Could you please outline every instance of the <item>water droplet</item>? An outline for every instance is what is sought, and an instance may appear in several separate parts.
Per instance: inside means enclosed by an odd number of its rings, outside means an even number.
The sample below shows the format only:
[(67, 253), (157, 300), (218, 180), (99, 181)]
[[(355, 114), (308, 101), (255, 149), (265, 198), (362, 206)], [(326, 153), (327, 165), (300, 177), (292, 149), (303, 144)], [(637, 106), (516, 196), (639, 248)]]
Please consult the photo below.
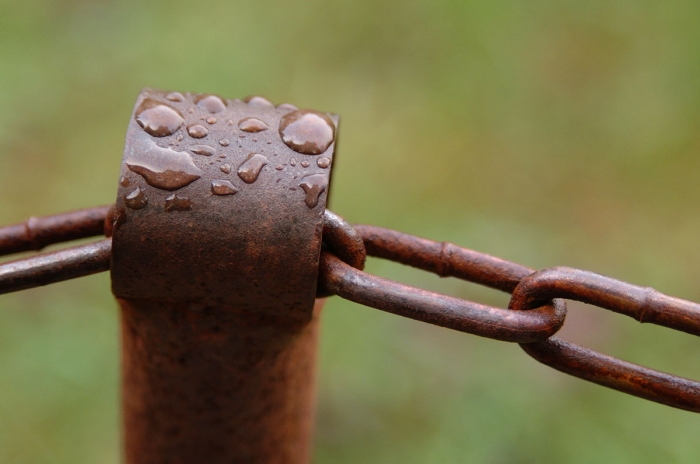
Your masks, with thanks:
[(232, 119), (228, 119), (226, 122), (227, 125), (232, 126), (234, 125), (234, 121)]
[(206, 119), (206, 122), (211, 125), (215, 124), (217, 121), (217, 119), (215, 117), (211, 116)]
[(150, 146), (142, 150), (137, 151), (137, 155), (130, 156), (126, 161), (128, 168), (143, 177), (149, 185), (166, 190), (174, 190), (188, 185), (201, 177), (203, 172), (194, 164), (190, 155), (184, 152), (175, 151), (169, 148), (160, 148), (149, 138)]
[(147, 98), (140, 104), (135, 113), (135, 117), (137, 122), (146, 132), (155, 137), (162, 137), (174, 134), (184, 122), (182, 115), (175, 109), (167, 105), (151, 99)]
[(252, 142), (258, 142), (258, 139), (254, 137), (252, 140), (254, 141)]
[(219, 158), (226, 158), (226, 154), (222, 153), (219, 155)]
[(243, 139), (247, 137), (246, 136), (245, 134), (239, 134), (239, 138)]
[(125, 204), (130, 208), (136, 210), (144, 208), (148, 204), (148, 200), (144, 192), (138, 187), (127, 195), (125, 197)]
[(209, 146), (205, 145), (195, 145), (189, 148), (195, 154), (205, 156), (211, 156), (215, 154), (216, 150), (213, 148)]
[(302, 167), (306, 168), (307, 167), (308, 167), (310, 163), (307, 161), (305, 160), (300, 163)]
[(306, 205), (310, 208), (314, 208), (318, 203), (319, 197), (326, 189), (326, 176), (323, 174), (314, 174), (303, 177), (300, 186), (306, 194), (305, 201)]
[(238, 190), (232, 183), (227, 180), (214, 180), (211, 184), (211, 190), (214, 195), (232, 195), (238, 192)]
[(263, 166), (268, 163), (268, 159), (264, 155), (251, 153), (245, 161), (240, 166), (237, 172), (239, 177), (246, 183), (250, 184), (256, 181)]
[(128, 178), (124, 176), (123, 175), (120, 179), (120, 185), (124, 187), (128, 187), (130, 184), (130, 182)]
[(317, 164), (319, 168), (325, 169), (329, 167), (330, 165), (330, 159), (326, 157), (321, 157), (317, 159)]
[(167, 212), (180, 211), (184, 211), (191, 210), (193, 205), (192, 201), (185, 197), (182, 197), (176, 194), (173, 194), (166, 198), (164, 206), (164, 211)]
[(190, 114), (194, 114), (195, 111), (194, 108), (188, 108), (187, 111)]
[(291, 104), (287, 103), (283, 103), (277, 106), (278, 111), (279, 110), (286, 111), (296, 111), (298, 108), (295, 106)]
[(297, 162), (295, 158), (291, 158), (290, 161), (290, 165), (295, 167)]
[(202, 138), (208, 135), (209, 132), (207, 128), (201, 125), (197, 124), (193, 124), (193, 125), (188, 126), (187, 130), (189, 135), (194, 138)]
[(175, 102), (180, 102), (184, 101), (185, 97), (179, 92), (172, 92), (168, 94), (164, 97), (168, 100)]
[(231, 171), (231, 166), (228, 164), (224, 164), (220, 166), (221, 171), (227, 174), (229, 174)]
[(242, 119), (239, 123), (239, 128), (244, 131), (247, 132), (255, 133), (267, 130), (269, 127), (266, 123), (259, 119), (251, 117)]
[(178, 133), (178, 136), (177, 134), (176, 139), (178, 142), (183, 140), (184, 136), (182, 133)]
[(125, 209), (121, 207), (116, 209), (113, 220), (112, 227), (112, 232), (116, 231), (119, 228), (125, 223), (127, 222), (127, 217)]
[(224, 101), (219, 97), (214, 95), (201, 95), (195, 98), (195, 102), (197, 106), (206, 111), (210, 113), (216, 113), (224, 111), (226, 109), (226, 105)]
[(280, 135), (287, 146), (293, 150), (303, 154), (316, 155), (325, 152), (335, 138), (335, 126), (328, 116), (314, 111), (306, 110), (299, 110), (287, 114), (282, 117), (280, 122), (279, 131)]
[(271, 101), (264, 97), (252, 95), (247, 97), (243, 101), (246, 103), (253, 106), (266, 107), (274, 107), (274, 105)]
[(219, 144), (224, 147), (226, 147), (230, 145), (230, 141), (227, 139), (223, 139), (219, 141)]

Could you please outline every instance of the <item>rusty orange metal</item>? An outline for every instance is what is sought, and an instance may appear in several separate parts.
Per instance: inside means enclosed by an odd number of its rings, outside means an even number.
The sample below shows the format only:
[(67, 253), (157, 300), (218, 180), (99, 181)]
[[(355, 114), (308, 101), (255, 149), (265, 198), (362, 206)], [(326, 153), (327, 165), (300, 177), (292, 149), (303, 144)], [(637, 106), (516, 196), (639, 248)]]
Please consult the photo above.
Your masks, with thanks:
[(337, 116), (308, 110), (301, 112), (288, 105), (276, 108), (267, 99), (229, 100), (217, 96), (144, 90), (139, 96), (129, 124), (116, 205), (113, 216), (112, 289), (120, 304), (122, 317), (123, 398), (126, 457), (127, 464), (208, 462), (309, 463), (313, 418), (315, 363), (319, 314), (323, 302), (315, 302), (324, 213), (338, 121)]

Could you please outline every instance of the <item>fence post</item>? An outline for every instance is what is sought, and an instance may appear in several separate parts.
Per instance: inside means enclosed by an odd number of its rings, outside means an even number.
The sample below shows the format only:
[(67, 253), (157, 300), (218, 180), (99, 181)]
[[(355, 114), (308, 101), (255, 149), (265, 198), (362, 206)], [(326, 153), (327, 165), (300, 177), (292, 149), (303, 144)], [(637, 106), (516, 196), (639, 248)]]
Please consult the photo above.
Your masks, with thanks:
[(315, 363), (319, 317), (322, 301), (315, 298), (322, 228), (338, 119), (335, 115), (297, 110), (289, 104), (275, 107), (265, 99), (225, 100), (213, 95), (170, 93), (146, 89), (140, 93), (128, 129), (113, 224), (112, 288), (121, 308), (124, 442), (126, 464), (243, 462), (248, 463), (309, 463), (313, 424)]

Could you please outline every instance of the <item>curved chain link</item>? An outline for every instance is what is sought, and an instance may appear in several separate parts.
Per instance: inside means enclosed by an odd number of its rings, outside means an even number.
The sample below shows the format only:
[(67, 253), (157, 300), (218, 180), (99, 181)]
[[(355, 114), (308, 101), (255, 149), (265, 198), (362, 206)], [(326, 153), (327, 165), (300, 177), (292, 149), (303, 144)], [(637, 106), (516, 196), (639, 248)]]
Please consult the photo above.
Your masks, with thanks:
[[(563, 267), (543, 269), (522, 279), (513, 292), (509, 306), (516, 311), (539, 305), (552, 298), (563, 298), (576, 300), (629, 316), (643, 323), (647, 322), (700, 336), (700, 305), (663, 294), (651, 288), (641, 287), (587, 271)], [(700, 382), (672, 375), (634, 364), (552, 337), (548, 340), (521, 346), (525, 352), (540, 362), (565, 373), (632, 395), (671, 406), (700, 413)]]
[[(328, 250), (323, 250), (321, 257), (319, 278), (323, 288), (348, 300), (406, 317), (476, 335), (509, 342), (525, 343), (550, 338), (563, 324), (567, 309), (562, 301), (546, 302), (539, 307), (521, 311), (514, 311), (472, 302), (412, 287), (366, 273), (345, 263)], [(533, 272), (524, 267), (447, 243), (439, 243), (377, 227), (359, 226), (354, 228), (364, 239), (368, 254), (387, 258), (444, 276), (450, 275), (502, 289), (510, 288), (516, 285), (521, 275), (526, 275)], [(338, 230), (346, 230), (348, 226)]]

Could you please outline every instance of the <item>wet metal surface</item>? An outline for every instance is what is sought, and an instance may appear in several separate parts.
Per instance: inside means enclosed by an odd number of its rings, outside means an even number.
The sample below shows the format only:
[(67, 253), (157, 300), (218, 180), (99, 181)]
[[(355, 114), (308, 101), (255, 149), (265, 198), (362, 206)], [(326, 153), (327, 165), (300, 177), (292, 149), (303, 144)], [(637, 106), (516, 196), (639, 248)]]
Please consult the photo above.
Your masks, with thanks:
[[(248, 102), (206, 96), (145, 90), (139, 97), (135, 108), (169, 106), (155, 115), (169, 117), (167, 125), (157, 120), (148, 126), (133, 116), (129, 125), (121, 175), (129, 185), (120, 184), (113, 221), (112, 287), (122, 309), (124, 431), (127, 463), (260, 462), (303, 463), (310, 460), (317, 323), (322, 301), (314, 305), (329, 169), (319, 167), (311, 155), (306, 167), (292, 162), (292, 157), (305, 158), (284, 143), (277, 128), (288, 109), (277, 109), (259, 96)], [(304, 176), (318, 176), (320, 185), (312, 207), (301, 185)], [(128, 203), (137, 187), (149, 201), (138, 209)], [(322, 153), (332, 161), (334, 143)], [(185, 119), (172, 132), (176, 113)], [(336, 130), (337, 116), (324, 115)], [(167, 129), (147, 131), (146, 126)]]
[[(226, 107), (216, 114), (217, 122), (209, 127), (209, 135), (203, 139), (194, 139), (187, 134), (186, 127), (212, 115), (193, 102), (198, 96), (183, 93), (181, 102), (168, 100), (163, 92), (145, 91), (139, 98), (136, 108), (144, 99), (173, 107), (186, 120), (172, 136), (152, 137), (132, 117), (129, 125), (121, 176), (129, 181), (127, 188), (120, 184), (115, 213), (121, 220), (114, 233), (113, 292), (120, 297), (177, 300), (198, 299), (201, 303), (215, 304), (245, 302), (253, 291), (257, 296), (258, 310), (277, 315), (279, 299), (292, 300), (304, 310), (292, 305), (283, 315), (309, 318), (315, 289), (306, 288), (306, 282), (316, 277), (323, 215), (327, 193), (326, 188), (331, 170), (317, 167), (316, 156), (307, 156), (313, 163), (306, 168), (290, 160), (303, 156), (286, 146), (276, 129), (287, 112), (265, 104), (247, 104), (238, 100), (219, 99)], [(301, 186), (303, 178), (310, 175), (320, 176), (318, 204), (311, 208), (306, 204), (307, 195)], [(251, 134), (238, 130), (238, 121), (251, 117), (261, 120), (274, 129)], [(130, 208), (125, 199), (138, 187), (149, 201), (146, 207), (136, 210)], [(233, 195), (218, 195), (212, 192), (212, 182), (220, 186), (226, 180), (237, 192)], [(209, 146), (217, 152), (212, 156), (191, 155), (192, 147)], [(158, 176), (133, 171), (128, 166), (136, 162)], [(189, 211), (171, 207), (175, 199), (176, 194), (180, 204), (191, 202)], [(333, 143), (323, 155), (332, 160)], [(219, 139), (234, 140), (229, 146), (219, 145)], [(265, 278), (257, 273), (260, 268), (268, 269)], [(336, 124), (337, 116), (327, 115)], [(167, 207), (170, 214), (161, 214)], [(283, 170), (274, 169), (278, 163)]]

